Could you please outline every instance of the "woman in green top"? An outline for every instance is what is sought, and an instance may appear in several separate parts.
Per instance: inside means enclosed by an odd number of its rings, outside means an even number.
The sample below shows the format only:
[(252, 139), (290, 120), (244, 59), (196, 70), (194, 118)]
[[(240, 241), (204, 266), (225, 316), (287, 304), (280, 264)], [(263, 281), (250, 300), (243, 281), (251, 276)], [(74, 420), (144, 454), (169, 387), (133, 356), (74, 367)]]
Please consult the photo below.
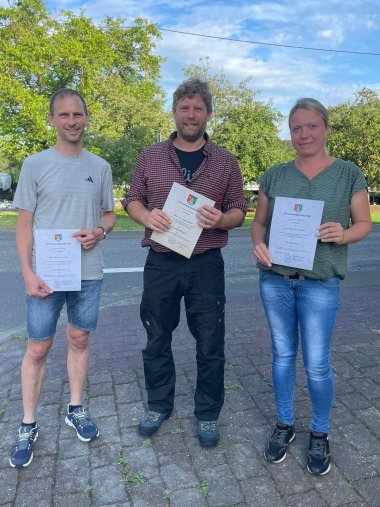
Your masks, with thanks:
[[(333, 374), (330, 360), (332, 335), (339, 303), (340, 280), (345, 277), (347, 262), (347, 245), (359, 241), (368, 235), (372, 226), (369, 209), (366, 180), (357, 165), (330, 156), (327, 152), (325, 143), (329, 131), (328, 110), (316, 99), (302, 98), (294, 106), (288, 116), (292, 143), (298, 155), (294, 161), (273, 167), (266, 171), (261, 179), (257, 207), (251, 233), (254, 246), (253, 255), (260, 269), (260, 292), (271, 332), (273, 357), (272, 371), (277, 417), (277, 423), (265, 449), (264, 455), (269, 462), (278, 463), (285, 459), (287, 446), (295, 437), (293, 400), (294, 396), (296, 361), (299, 334), (301, 339), (303, 359), (312, 406), (312, 415), (309, 448), (307, 455), (307, 467), (310, 473), (322, 475), (330, 471), (330, 456), (328, 436), (334, 389)], [(317, 231), (317, 246), (312, 270), (302, 269), (272, 263), (271, 252), (267, 249), (274, 205), (276, 197), (322, 200), (324, 204), (321, 224)]]

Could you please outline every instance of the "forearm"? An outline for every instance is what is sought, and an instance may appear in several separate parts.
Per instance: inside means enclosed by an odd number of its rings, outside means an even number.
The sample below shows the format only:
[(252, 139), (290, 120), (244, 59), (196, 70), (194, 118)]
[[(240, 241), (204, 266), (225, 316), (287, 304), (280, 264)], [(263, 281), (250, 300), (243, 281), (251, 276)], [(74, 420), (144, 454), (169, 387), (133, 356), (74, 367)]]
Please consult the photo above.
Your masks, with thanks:
[(218, 226), (219, 229), (224, 230), (229, 230), (242, 225), (245, 217), (245, 213), (241, 209), (237, 208), (232, 208), (222, 214), (221, 222)]
[(128, 204), (127, 208), (127, 212), (129, 215), (133, 220), (141, 225), (145, 226), (149, 215), (149, 210), (139, 201), (133, 201)]
[(116, 217), (114, 211), (108, 211), (103, 213), (101, 220), (100, 226), (104, 229), (107, 234), (112, 231), (113, 228), (115, 224)]
[(343, 237), (343, 242), (340, 244), (352, 244), (359, 241), (363, 239), (371, 232), (372, 228), (372, 222), (364, 220), (363, 221), (359, 221), (353, 224), (349, 228), (344, 230)]
[(266, 227), (258, 221), (254, 220), (252, 224), (251, 231), (251, 237), (253, 245), (255, 246), (262, 243), (265, 243), (266, 229)]
[(33, 240), (32, 225), (27, 223), (19, 219), (16, 226), (16, 243), (22, 274), (24, 278), (29, 275), (32, 271), (32, 250)]

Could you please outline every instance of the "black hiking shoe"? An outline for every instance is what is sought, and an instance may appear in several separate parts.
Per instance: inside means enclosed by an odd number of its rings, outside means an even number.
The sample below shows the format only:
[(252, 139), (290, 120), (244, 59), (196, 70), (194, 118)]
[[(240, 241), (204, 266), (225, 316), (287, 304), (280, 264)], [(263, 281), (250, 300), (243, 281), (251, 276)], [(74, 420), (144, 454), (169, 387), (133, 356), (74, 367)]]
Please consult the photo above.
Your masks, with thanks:
[(172, 412), (166, 413), (161, 413), (153, 411), (149, 411), (146, 415), (141, 418), (138, 428), (139, 433), (141, 436), (148, 437), (152, 436), (157, 433), (160, 428), (163, 421), (167, 419), (171, 416)]

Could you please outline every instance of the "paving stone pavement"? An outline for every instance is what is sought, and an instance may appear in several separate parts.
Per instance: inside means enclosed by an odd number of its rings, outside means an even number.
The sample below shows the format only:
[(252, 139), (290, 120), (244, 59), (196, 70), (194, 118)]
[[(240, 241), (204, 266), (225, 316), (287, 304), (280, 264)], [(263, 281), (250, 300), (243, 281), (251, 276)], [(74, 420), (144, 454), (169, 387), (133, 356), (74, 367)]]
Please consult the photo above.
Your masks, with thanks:
[(194, 342), (183, 319), (175, 333), (173, 345), (177, 368), (176, 406), (173, 414), (153, 439), (143, 439), (136, 433), (136, 426), (146, 404), (141, 355), (146, 336), (139, 320), (139, 303), (112, 306), (102, 309), (97, 331), (92, 335), (90, 372), (86, 388), (85, 404), (100, 429), (100, 437), (89, 445), (79, 441), (74, 431), (63, 422), (69, 390), (65, 369), (66, 347), (62, 323), (50, 356), (38, 412), (40, 431), (31, 466), (22, 470), (12, 469), (8, 463), (8, 453), (16, 434), (22, 410), (19, 370), (25, 343), (21, 336), (9, 336), (0, 343), (0, 506), (8, 506), (144, 507), (203, 507), (283, 506), (316, 507), (323, 506), (378, 507), (380, 503), (380, 313), (378, 307), (378, 285), (364, 287), (343, 287), (333, 351), (336, 387), (331, 436), (333, 463), (330, 474), (322, 477), (314, 477), (306, 471), (305, 456), (308, 440), (310, 405), (300, 358), (298, 364), (296, 407), (296, 424), (297, 437), (290, 447), (286, 461), (277, 465), (268, 464), (263, 457), (263, 446), (275, 419), (270, 372), (271, 358), (267, 325), (256, 286), (249, 295), (234, 296), (226, 305), (226, 401), (220, 418), (221, 440), (218, 448), (204, 449), (199, 446), (193, 409), (193, 395), (196, 375)]

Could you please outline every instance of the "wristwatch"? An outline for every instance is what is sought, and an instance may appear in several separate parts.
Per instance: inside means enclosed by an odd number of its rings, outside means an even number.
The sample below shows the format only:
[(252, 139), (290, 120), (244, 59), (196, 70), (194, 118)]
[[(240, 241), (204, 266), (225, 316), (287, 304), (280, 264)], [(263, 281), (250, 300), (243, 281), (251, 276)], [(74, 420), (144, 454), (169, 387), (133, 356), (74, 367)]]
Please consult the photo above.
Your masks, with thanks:
[(103, 239), (106, 239), (107, 233), (106, 229), (102, 226), (101, 225), (97, 227), (100, 228), (103, 230)]

